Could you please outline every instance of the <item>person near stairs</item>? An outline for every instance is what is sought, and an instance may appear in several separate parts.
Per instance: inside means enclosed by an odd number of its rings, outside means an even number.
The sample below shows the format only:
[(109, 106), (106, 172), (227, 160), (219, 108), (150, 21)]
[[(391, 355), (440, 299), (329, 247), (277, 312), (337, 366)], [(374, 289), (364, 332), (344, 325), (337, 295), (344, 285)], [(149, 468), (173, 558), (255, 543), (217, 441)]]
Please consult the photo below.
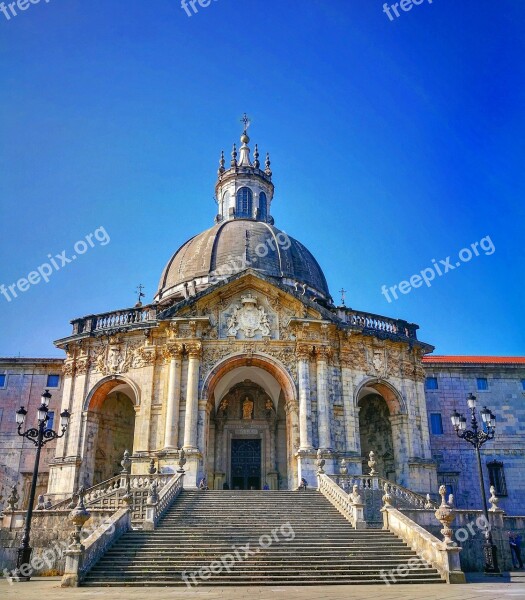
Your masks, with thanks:
[(307, 486), (308, 484), (305, 478), (303, 477), (302, 476), (300, 484), (299, 489), (303, 489), (305, 491), (307, 490)]
[(513, 532), (509, 531), (508, 534), (511, 551), (512, 559), (514, 568), (523, 569), (523, 563), (521, 555), (521, 536)]

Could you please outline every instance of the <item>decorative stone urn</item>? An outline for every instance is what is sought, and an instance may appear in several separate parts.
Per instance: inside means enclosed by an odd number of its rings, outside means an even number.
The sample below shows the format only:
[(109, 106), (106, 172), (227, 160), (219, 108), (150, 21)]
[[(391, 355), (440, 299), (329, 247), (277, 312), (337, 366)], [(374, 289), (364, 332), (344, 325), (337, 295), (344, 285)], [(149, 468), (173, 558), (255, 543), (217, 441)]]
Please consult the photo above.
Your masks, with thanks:
[(369, 456), (368, 466), (370, 469), (370, 473), (368, 473), (372, 476), (374, 476), (378, 475), (378, 473), (375, 469), (375, 467), (377, 463), (375, 459), (375, 455), (373, 451), (370, 451)]
[(494, 486), (490, 486), (490, 491), (491, 495), (489, 499), (489, 501), (491, 505), (489, 509), (490, 512), (495, 512), (499, 510), (498, 505), (500, 499), (496, 496), (496, 490)]
[(317, 457), (316, 461), (317, 471), (318, 475), (326, 473), (325, 472), (323, 468), (325, 464), (326, 460), (322, 458), (322, 453), (321, 449), (317, 449)]
[(186, 464), (187, 460), (185, 456), (185, 450), (181, 448), (179, 455), (179, 460), (178, 462), (179, 468), (176, 473), (181, 473), (181, 474), (185, 473), (184, 466)]
[(452, 538), (453, 531), (450, 527), (455, 518), (455, 512), (447, 503), (445, 498), (446, 494), (446, 487), (442, 484), (439, 489), (439, 493), (442, 499), (441, 504), (434, 514), (443, 527), (440, 531), (444, 537), (443, 545), (447, 547), (456, 545)]

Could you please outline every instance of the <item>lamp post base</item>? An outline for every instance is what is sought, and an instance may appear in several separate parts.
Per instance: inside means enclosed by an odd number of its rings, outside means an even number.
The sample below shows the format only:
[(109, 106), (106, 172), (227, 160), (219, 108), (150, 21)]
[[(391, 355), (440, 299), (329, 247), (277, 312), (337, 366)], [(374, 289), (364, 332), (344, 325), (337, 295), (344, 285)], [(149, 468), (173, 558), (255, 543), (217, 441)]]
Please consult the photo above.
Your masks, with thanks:
[(487, 575), (497, 576), (501, 576), (501, 572), (499, 568), (497, 557), (497, 551), (496, 546), (489, 541), (486, 541), (483, 546), (484, 559), (485, 559), (484, 573)]
[(24, 582), (30, 581), (32, 572), (31, 562), (32, 552), (32, 548), (29, 546), (25, 547), (23, 546), (18, 549), (17, 558), (17, 566), (15, 571), (16, 575), (17, 581)]

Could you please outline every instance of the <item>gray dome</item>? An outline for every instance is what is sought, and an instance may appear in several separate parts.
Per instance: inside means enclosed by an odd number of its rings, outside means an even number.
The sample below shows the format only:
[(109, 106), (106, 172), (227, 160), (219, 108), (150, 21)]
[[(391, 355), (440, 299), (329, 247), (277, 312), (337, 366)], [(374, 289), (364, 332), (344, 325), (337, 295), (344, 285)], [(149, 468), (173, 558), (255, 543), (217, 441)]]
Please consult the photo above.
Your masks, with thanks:
[(309, 296), (330, 300), (330, 295), (325, 277), (318, 263), (306, 247), (280, 230), (265, 222), (248, 219), (235, 219), (222, 222), (192, 238), (180, 247), (168, 263), (162, 275), (155, 300), (162, 302), (166, 299), (186, 298), (215, 284), (238, 272), (249, 268), (276, 279), (281, 283)]

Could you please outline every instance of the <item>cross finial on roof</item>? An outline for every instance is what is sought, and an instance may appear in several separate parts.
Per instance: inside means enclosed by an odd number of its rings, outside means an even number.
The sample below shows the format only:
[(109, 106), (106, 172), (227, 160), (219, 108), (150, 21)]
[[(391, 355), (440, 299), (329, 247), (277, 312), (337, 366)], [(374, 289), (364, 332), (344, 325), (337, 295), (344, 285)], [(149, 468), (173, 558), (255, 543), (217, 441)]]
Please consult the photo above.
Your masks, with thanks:
[(244, 133), (246, 133), (251, 123), (251, 122), (247, 114), (245, 112), (241, 120), (241, 124), (242, 122), (244, 126)]
[(141, 299), (145, 297), (145, 294), (143, 293), (144, 287), (142, 284), (139, 284), (136, 289), (135, 293), (137, 294), (137, 302), (136, 306), (142, 306), (142, 304)]

